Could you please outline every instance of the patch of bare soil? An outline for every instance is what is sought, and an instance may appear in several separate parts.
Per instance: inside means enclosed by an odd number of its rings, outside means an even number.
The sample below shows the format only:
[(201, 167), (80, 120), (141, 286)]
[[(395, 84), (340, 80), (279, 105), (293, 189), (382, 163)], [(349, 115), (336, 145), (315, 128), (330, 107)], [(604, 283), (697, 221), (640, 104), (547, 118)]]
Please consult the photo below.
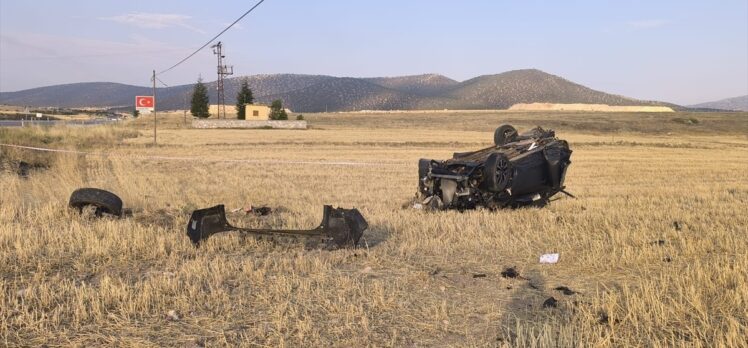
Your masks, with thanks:
[(675, 112), (672, 108), (664, 106), (614, 106), (603, 104), (593, 104), (573, 103), (569, 104), (553, 103), (519, 103), (511, 106), (508, 110), (515, 111), (583, 111), (606, 112)]

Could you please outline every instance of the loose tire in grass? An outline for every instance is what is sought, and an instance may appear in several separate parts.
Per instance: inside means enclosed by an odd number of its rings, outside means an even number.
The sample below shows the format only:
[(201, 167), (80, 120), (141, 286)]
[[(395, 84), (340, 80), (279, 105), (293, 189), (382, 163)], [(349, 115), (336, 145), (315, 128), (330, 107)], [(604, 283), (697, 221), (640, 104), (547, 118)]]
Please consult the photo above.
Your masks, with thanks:
[(123, 201), (115, 194), (105, 190), (94, 188), (81, 188), (74, 191), (71, 195), (69, 202), (69, 206), (82, 212), (83, 208), (87, 206), (92, 206), (96, 208), (95, 215), (100, 216), (104, 213), (117, 216), (122, 216)]

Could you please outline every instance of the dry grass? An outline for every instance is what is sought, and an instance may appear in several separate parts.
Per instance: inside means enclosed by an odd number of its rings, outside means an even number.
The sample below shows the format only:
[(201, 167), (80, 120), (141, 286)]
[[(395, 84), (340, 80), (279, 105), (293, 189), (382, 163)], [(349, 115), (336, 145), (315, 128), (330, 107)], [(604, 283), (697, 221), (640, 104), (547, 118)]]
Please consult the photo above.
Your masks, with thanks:
[[(111, 157), (58, 155), (50, 169), (23, 179), (0, 173), (0, 344), (10, 346), (399, 346), (739, 346), (745, 346), (748, 327), (748, 238), (748, 139), (738, 131), (746, 128), (747, 115), (668, 114), (663, 123), (673, 117), (698, 117), (698, 130), (673, 122), (664, 132), (642, 128), (655, 121), (631, 115), (498, 113), (479, 115), (391, 115), (305, 115), (315, 128), (305, 131), (164, 129), (159, 135), (159, 148), (149, 147), (147, 124), (139, 125), (141, 136), (111, 147)], [(579, 199), (560, 199), (544, 209), (429, 213), (400, 208), (415, 192), (417, 158), (441, 158), (491, 143), (490, 130), (504, 118), (523, 126), (568, 123), (558, 131), (574, 148), (567, 186)], [(237, 224), (260, 226), (311, 227), (320, 221), (322, 203), (359, 208), (370, 223), (363, 249), (326, 251), (305, 249), (302, 243), (226, 235), (214, 237), (201, 249), (193, 248), (183, 231), (190, 210), (223, 202), (230, 209), (254, 203), (286, 208), (269, 219), (230, 215)], [(84, 185), (116, 191), (135, 212), (132, 219), (88, 219), (64, 208), (70, 192)], [(231, 163), (221, 159), (298, 160), (384, 162), (382, 167)], [(560, 251), (562, 260), (557, 265), (538, 265), (539, 254)], [(513, 265), (529, 280), (502, 278), (501, 271)], [(203, 160), (145, 160), (135, 155), (195, 157)], [(543, 308), (541, 304), (551, 295), (560, 301), (558, 308)], [(580, 293), (566, 296), (553, 288), (564, 285)], [(92, 130), (78, 128), (65, 135), (64, 140)], [(598, 124), (620, 129), (605, 132)]]

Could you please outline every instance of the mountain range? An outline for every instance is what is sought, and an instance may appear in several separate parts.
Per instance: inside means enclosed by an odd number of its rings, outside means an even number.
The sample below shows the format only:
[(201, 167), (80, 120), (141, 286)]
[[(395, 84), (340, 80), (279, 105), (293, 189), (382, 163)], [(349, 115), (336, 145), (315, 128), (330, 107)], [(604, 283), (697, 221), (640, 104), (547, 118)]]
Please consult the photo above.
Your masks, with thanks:
[[(226, 104), (233, 104), (242, 80), (246, 79), (258, 103), (268, 104), (275, 99), (281, 99), (286, 107), (298, 112), (381, 110), (500, 109), (506, 109), (517, 103), (585, 103), (589, 104), (666, 106), (682, 108), (676, 105), (654, 101), (644, 101), (597, 91), (557, 76), (535, 69), (525, 69), (477, 77), (461, 82), (437, 74), (391, 77), (357, 78), (320, 75), (278, 74), (236, 77), (225, 80)], [(105, 82), (66, 84), (12, 92), (0, 92), (0, 104), (28, 106), (78, 107), (111, 107), (128, 108), (133, 106), (135, 95), (152, 95), (152, 88)], [(157, 88), (157, 109), (162, 110), (184, 109), (188, 104), (193, 85)], [(211, 104), (216, 102), (216, 82), (208, 82)]]
[(748, 95), (747, 95), (724, 99), (721, 100), (697, 104), (689, 106), (690, 108), (713, 109), (725, 110), (738, 111), (748, 111)]

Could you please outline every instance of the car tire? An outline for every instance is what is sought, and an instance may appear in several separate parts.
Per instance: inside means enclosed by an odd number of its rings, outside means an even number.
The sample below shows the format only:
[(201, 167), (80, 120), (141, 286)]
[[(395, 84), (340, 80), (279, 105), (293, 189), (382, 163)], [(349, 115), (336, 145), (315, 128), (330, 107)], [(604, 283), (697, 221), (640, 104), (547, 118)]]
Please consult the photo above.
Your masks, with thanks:
[(426, 188), (422, 180), (424, 177), (428, 175), (431, 160), (429, 159), (419, 159), (418, 168), (418, 183), (419, 193), (422, 194), (426, 193)]
[(503, 124), (496, 129), (494, 135), (494, 144), (497, 146), (501, 146), (510, 142), (515, 141), (518, 135), (517, 130), (512, 126), (507, 124)]
[(103, 213), (118, 216), (122, 216), (123, 201), (115, 194), (105, 190), (94, 188), (82, 188), (76, 190), (70, 195), (69, 206), (82, 212), (83, 208), (87, 206), (94, 206), (96, 209), (96, 215), (99, 216)]
[(493, 153), (486, 159), (484, 166), (484, 185), (487, 190), (491, 192), (501, 192), (511, 186), (514, 170), (512, 165), (507, 156), (501, 153)]

